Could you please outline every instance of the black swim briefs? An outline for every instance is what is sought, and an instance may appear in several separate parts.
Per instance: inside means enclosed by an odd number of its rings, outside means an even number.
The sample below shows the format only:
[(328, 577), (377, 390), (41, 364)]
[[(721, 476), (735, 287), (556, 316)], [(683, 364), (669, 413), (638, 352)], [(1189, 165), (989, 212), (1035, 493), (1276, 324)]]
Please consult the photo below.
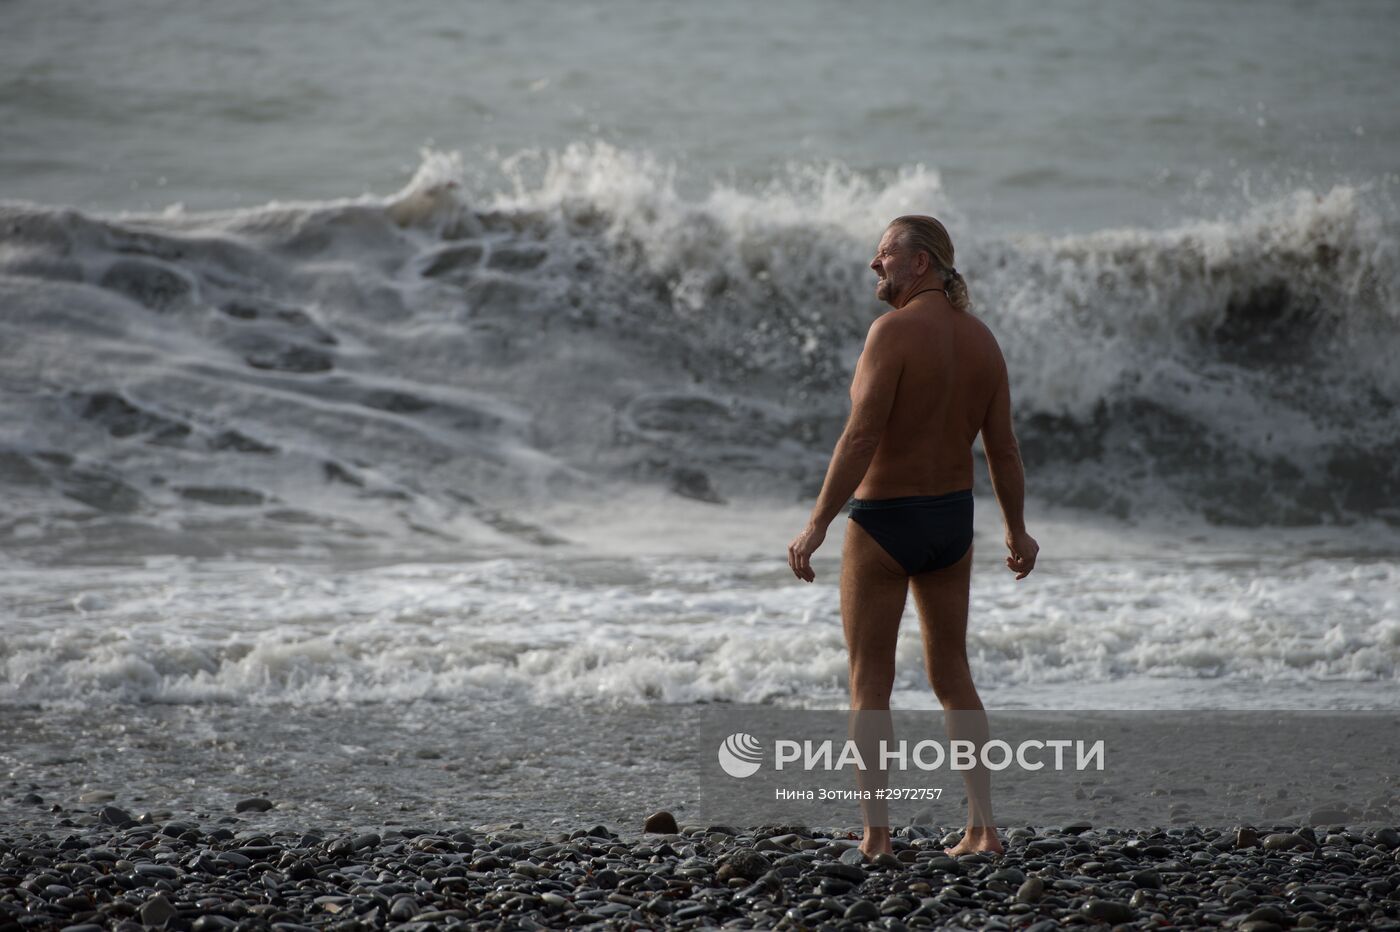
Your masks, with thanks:
[(973, 497), (970, 489), (936, 496), (916, 496), (875, 500), (852, 499), (849, 517), (857, 523), (899, 563), (909, 575), (948, 567), (958, 562), (968, 550), (973, 541)]

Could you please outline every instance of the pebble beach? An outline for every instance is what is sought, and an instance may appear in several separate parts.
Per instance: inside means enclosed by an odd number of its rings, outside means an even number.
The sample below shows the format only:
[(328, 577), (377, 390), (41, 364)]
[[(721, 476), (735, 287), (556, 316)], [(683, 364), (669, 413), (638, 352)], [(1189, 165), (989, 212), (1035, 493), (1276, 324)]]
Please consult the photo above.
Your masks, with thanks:
[(399, 827), (353, 834), (251, 829), (248, 824), (276, 804), (262, 797), (239, 800), (234, 813), (202, 821), (157, 810), (136, 815), (110, 802), (111, 793), (93, 791), (68, 810), (12, 783), (4, 793), (32, 809), (33, 816), (0, 832), (0, 930), (206, 930), (397, 929), (406, 930), (588, 928), (881, 929), (973, 928), (1046, 931), (1070, 926), (1172, 929), (1227, 927), (1247, 932), (1299, 929), (1400, 929), (1400, 834), (1393, 828), (1280, 825), (1123, 830), (1080, 823), (1003, 830), (1006, 854), (947, 857), (942, 850), (958, 833), (927, 824), (900, 828), (892, 839), (895, 853), (869, 860), (859, 851), (856, 830), (781, 826), (678, 825), (671, 814), (659, 811), (631, 826), (596, 825), (543, 834), (508, 825)]

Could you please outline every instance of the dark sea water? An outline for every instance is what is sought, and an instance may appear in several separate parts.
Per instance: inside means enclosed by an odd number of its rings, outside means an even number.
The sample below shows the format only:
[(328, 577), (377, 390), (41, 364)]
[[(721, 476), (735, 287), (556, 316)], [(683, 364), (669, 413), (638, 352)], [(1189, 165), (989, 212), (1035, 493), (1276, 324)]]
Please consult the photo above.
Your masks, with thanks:
[[(969, 652), (987, 705), (1006, 708), (1395, 708), (1400, 641), (1400, 260), (1395, 199), (1400, 103), (1394, 4), (952, 4), (481, 4), (233, 4), (15, 2), (0, 6), (0, 699), (40, 735), (84, 714), (106, 736), (133, 707), (259, 709), (219, 720), (220, 739), (252, 741), (269, 709), (295, 717), (348, 707), (420, 711), (726, 701), (832, 708), (844, 700), (845, 662), (835, 586), (839, 533), (819, 555), (816, 585), (794, 585), (782, 549), (804, 520), (846, 412), (846, 388), (866, 327), (879, 311), (866, 263), (885, 223), (900, 212), (936, 213), (949, 223), (976, 308), (1006, 350), (1043, 562), (1030, 581), (1002, 578), (995, 501), (981, 495)], [(912, 625), (901, 644), (897, 704), (930, 706)]]

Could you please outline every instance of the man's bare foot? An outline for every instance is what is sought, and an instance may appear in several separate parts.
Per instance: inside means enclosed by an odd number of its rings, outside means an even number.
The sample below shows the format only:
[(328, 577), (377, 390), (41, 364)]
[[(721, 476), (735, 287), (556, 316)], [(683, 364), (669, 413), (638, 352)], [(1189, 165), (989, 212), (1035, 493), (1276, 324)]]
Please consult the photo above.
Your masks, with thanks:
[(888, 828), (878, 828), (870, 827), (865, 829), (865, 836), (860, 845), (860, 849), (867, 859), (873, 860), (878, 854), (885, 853), (893, 855), (893, 851)]
[(962, 839), (956, 846), (944, 849), (946, 855), (953, 857), (973, 853), (983, 853), (1004, 854), (1004, 848), (994, 829), (967, 829)]

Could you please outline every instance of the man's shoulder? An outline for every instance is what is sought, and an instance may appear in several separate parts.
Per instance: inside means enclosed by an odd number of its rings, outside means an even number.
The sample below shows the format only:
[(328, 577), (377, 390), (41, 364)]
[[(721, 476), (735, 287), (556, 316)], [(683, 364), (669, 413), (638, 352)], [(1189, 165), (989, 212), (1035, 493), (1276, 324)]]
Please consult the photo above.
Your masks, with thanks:
[(920, 326), (919, 318), (916, 314), (906, 309), (891, 309), (881, 314), (871, 323), (867, 333), (868, 337), (879, 335), (893, 335), (907, 332), (916, 329)]
[[(887, 340), (900, 339), (906, 336), (932, 330), (942, 333), (949, 332), (941, 325), (935, 324), (926, 316), (908, 308), (889, 310), (877, 317), (870, 325), (867, 332), (867, 341), (877, 337)], [(980, 318), (968, 311), (952, 311), (957, 325), (951, 328), (953, 335), (966, 335), (974, 338), (996, 341), (991, 328)]]
[(899, 311), (891, 310), (883, 313), (874, 319), (868, 327), (866, 337), (867, 345), (877, 340), (883, 340), (899, 332), (906, 323), (898, 317)]
[(891, 310), (876, 318), (870, 325), (865, 339), (864, 350), (866, 354), (883, 357), (894, 356), (902, 352), (903, 347), (907, 346), (914, 331), (910, 321), (897, 310)]

